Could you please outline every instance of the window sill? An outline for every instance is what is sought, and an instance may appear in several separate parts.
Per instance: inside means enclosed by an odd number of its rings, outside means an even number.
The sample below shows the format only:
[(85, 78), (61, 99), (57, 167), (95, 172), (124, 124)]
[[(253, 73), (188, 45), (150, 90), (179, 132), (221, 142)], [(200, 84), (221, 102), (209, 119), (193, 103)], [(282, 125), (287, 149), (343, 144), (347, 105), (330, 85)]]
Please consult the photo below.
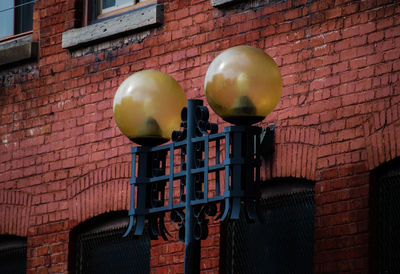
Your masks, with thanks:
[(31, 34), (26, 36), (20, 37), (12, 40), (8, 40), (0, 43), (0, 66), (27, 60), (30, 59), (36, 58), (38, 50), (37, 43), (33, 41)]
[(163, 6), (153, 2), (152, 4), (133, 10), (128, 13), (122, 14), (97, 23), (89, 25), (85, 27), (68, 30), (62, 34), (62, 47), (65, 48), (70, 49), (101, 41), (118, 35), (137, 30), (142, 30), (142, 29), (158, 25), (162, 23)]
[(214, 7), (219, 7), (227, 4), (230, 3), (236, 2), (236, 0), (211, 0), (211, 5)]

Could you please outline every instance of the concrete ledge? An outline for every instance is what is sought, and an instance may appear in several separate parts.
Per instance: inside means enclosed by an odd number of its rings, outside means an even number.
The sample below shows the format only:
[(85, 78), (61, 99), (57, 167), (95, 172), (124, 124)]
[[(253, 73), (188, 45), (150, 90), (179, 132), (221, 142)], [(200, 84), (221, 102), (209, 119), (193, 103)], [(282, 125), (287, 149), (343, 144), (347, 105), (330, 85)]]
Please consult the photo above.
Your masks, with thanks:
[(225, 5), (229, 3), (232, 3), (237, 1), (235, 0), (211, 0), (211, 4), (213, 7), (217, 7)]
[(28, 35), (8, 41), (0, 43), (0, 66), (25, 60), (36, 58), (38, 50), (37, 43), (32, 41), (32, 35)]
[(62, 48), (72, 48), (82, 46), (109, 38), (117, 35), (136, 30), (138, 30), (157, 25), (162, 23), (163, 17), (163, 6), (155, 3), (129, 12), (85, 27), (69, 30), (63, 33), (62, 38)]

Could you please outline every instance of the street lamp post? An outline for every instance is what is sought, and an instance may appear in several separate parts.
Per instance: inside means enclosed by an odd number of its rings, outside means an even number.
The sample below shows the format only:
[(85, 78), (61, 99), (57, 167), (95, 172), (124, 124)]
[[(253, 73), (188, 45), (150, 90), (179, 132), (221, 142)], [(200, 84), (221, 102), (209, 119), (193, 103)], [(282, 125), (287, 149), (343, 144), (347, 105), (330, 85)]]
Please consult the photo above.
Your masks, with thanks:
[[(117, 125), (126, 136), (142, 146), (132, 147), (132, 167), (130, 208), (129, 212), (130, 220), (125, 236), (134, 228), (134, 235), (142, 235), (146, 221), (152, 238), (160, 236), (167, 240), (168, 231), (165, 226), (165, 214), (169, 212), (172, 221), (178, 223), (180, 240), (185, 242), (185, 273), (200, 273), (200, 241), (208, 236), (208, 216), (215, 216), (217, 212), (217, 204), (220, 204), (220, 221), (239, 218), (242, 203), (247, 217), (253, 221), (256, 217), (256, 202), (259, 196), (257, 183), (260, 179), (260, 149), (262, 128), (251, 125), (262, 120), (271, 112), (278, 102), (281, 94), (281, 79), (278, 67), (270, 57), (261, 50), (246, 46), (239, 46), (224, 51), (211, 64), (205, 76), (205, 91), (208, 102), (215, 112), (225, 120), (236, 125), (225, 127), (223, 132), (219, 133), (217, 125), (209, 122), (209, 112), (201, 100), (190, 100), (186, 101), (183, 91), (173, 78), (158, 71), (141, 71), (127, 78), (118, 89), (114, 99), (114, 115)], [(268, 128), (263, 139), (272, 149), (273, 143), (273, 128)], [(172, 142), (161, 146), (172, 136)], [(209, 184), (211, 173), (214, 184)], [(174, 195), (179, 189), (179, 195)]]

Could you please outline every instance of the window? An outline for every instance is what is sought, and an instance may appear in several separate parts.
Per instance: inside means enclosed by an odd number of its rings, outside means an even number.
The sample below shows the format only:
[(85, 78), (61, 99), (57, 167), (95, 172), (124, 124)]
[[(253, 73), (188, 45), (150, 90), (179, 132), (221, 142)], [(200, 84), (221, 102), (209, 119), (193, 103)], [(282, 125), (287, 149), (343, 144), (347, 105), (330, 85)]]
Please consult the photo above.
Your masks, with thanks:
[(2, 39), (16, 35), (26, 33), (32, 31), (33, 13), (33, 3), (36, 1), (28, 0), (0, 0), (0, 25), (2, 26), (0, 29), (0, 39)]
[(104, 14), (105, 13), (119, 9), (124, 8), (133, 4), (137, 1), (127, 0), (102, 0), (97, 2), (100, 4), (101, 12), (102, 13)]
[(371, 210), (372, 216), (371, 251), (370, 256), (372, 273), (400, 273), (400, 185), (400, 157), (387, 163), (374, 170), (371, 185)]
[(22, 273), (26, 273), (26, 255), (27, 251), (26, 244), (26, 239), (21, 237), (14, 236), (8, 235), (0, 235), (0, 273), (12, 273), (17, 274)]
[(84, 0), (84, 9), (82, 21), (82, 27), (68, 30), (62, 34), (62, 47), (71, 49), (87, 45), (92, 43), (104, 41), (117, 36), (126, 35), (134, 32), (143, 31), (144, 29), (156, 26), (162, 23), (163, 19), (163, 4), (158, 4), (158, 0), (99, 0)]
[(118, 10), (125, 9), (135, 4), (136, 1), (130, 0), (98, 0), (97, 2), (96, 0), (97, 7), (97, 11), (98, 13), (97, 18), (101, 18), (105, 17), (111, 12), (117, 11)]
[(129, 217), (127, 212), (118, 212), (120, 213), (108, 214), (94, 218), (74, 229), (71, 235), (70, 253), (71, 255), (70, 272), (75, 273), (150, 273), (150, 236), (146, 234), (139, 236), (135, 236), (131, 232), (125, 239), (123, 235), (127, 229)]
[[(122, 14), (141, 7), (142, 6), (141, 2), (147, 2), (144, 0), (89, 0), (85, 0), (85, 7), (84, 12), (86, 17), (88, 17), (84, 21), (84, 25), (92, 24), (103, 20), (108, 18)], [(153, 1), (147, 1), (149, 3)]]
[(38, 47), (37, 41), (33, 41), (32, 35), (33, 19), (33, 5), (38, 0), (0, 0), (0, 66), (28, 61), (37, 57)]
[(283, 180), (275, 180), (264, 189), (258, 208), (260, 223), (248, 224), (243, 213), (238, 221), (232, 221), (227, 224), (225, 234), (226, 243), (222, 247), (222, 252), (226, 253), (225, 261), (220, 264), (226, 267), (225, 273), (313, 273), (314, 216), (314, 186), (312, 182), (294, 179)]

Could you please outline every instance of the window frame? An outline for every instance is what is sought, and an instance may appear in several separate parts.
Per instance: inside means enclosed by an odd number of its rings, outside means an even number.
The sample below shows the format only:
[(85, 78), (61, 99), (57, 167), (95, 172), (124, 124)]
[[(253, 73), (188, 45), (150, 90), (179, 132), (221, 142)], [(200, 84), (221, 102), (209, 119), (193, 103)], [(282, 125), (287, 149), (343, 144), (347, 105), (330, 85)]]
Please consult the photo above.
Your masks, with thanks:
[[(37, 58), (38, 54), (38, 45), (37, 41), (33, 39), (34, 26), (33, 13), (32, 16), (32, 30), (0, 38), (0, 70), (6, 65), (17, 63), (20, 63), (33, 60)], [(32, 0), (28, 2), (32, 5), (32, 13), (36, 12), (35, 11), (35, 3), (39, 0)], [(13, 9), (15, 14), (15, 4)], [(15, 29), (15, 21), (13, 25)], [(14, 5), (16, 1), (14, 0)]]
[[(16, 5), (16, 1), (18, 0), (13, 0), (13, 4), (14, 3), (12, 8), (13, 12), (13, 34), (11, 35), (5, 36), (0, 38), (0, 43), (10, 40), (15, 39), (20, 37), (29, 35), (33, 33), (33, 12), (34, 4), (39, 0), (32, 0), (26, 3), (18, 5)], [(32, 4), (32, 26), (31, 30), (28, 31), (15, 34), (16, 30), (16, 8), (21, 7), (25, 5), (30, 5), (28, 4)]]
[(113, 9), (108, 11), (109, 12), (102, 13), (101, 10), (94, 10), (97, 8), (92, 6), (94, 2), (101, 2), (101, 0), (83, 0), (83, 4), (82, 27), (84, 27), (103, 21), (116, 16), (125, 14), (152, 4), (157, 3), (157, 1), (153, 0), (140, 1), (136, 0), (130, 0), (133, 2), (128, 5), (124, 5), (123, 7)]
[[(78, 48), (87, 46), (107, 40), (126, 35), (130, 33), (138, 32), (161, 25), (163, 22), (163, 5), (160, 0), (148, 0), (135, 4), (133, 9), (125, 12), (114, 15), (95, 21), (90, 21), (88, 16), (83, 17), (82, 27), (66, 30), (62, 35), (62, 48), (73, 50)], [(90, 9), (89, 2), (90, 0), (84, 0), (84, 16)]]
[(15, 39), (25, 36), (31, 35), (33, 32), (33, 30), (32, 30), (30, 31), (29, 31), (22, 33), (12, 35), (3, 37), (4, 38), (0, 38), (0, 43)]
[(108, 14), (109, 14), (112, 12), (118, 11), (123, 12), (119, 10), (125, 10), (126, 8), (134, 6), (137, 2), (134, 0), (130, 0), (130, 2), (126, 2), (123, 4), (119, 6), (114, 6), (103, 9), (102, 6), (102, 0), (94, 0), (98, 3), (100, 3), (98, 9), (98, 13), (97, 18), (103, 18), (109, 16)]

